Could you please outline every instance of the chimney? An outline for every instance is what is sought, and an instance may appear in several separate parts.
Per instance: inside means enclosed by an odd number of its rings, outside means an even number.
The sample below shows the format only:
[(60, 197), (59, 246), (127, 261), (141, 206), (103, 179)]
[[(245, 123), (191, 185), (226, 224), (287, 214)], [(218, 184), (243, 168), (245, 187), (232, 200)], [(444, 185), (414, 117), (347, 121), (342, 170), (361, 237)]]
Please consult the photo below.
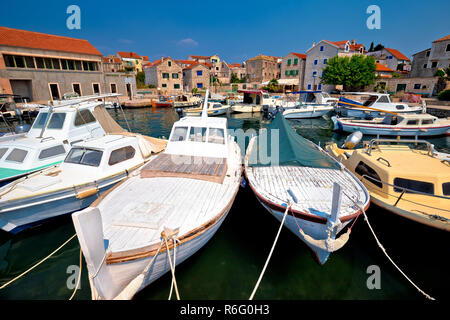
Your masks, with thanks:
[(351, 40), (351, 45), (356, 45), (356, 40), (354, 39)]

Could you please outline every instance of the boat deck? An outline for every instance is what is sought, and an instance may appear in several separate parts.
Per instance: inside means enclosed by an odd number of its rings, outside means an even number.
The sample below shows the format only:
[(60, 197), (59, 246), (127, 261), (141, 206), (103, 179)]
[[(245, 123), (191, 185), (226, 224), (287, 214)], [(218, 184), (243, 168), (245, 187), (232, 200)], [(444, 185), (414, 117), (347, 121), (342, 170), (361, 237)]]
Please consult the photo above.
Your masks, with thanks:
[(293, 206), (294, 210), (308, 213), (322, 217), (327, 216), (331, 214), (331, 201), (333, 193), (333, 183), (336, 182), (342, 186), (343, 193), (339, 217), (351, 215), (358, 211), (355, 201), (359, 200), (366, 205), (367, 201), (367, 196), (363, 190), (354, 180), (354, 179), (347, 171), (331, 169), (302, 167), (294, 166), (273, 166), (269, 167), (246, 167), (247, 177), (257, 193), (258, 193), (264, 198), (278, 205), (288, 203), (288, 201), (295, 202), (286, 190), (290, 189), (296, 198), (296, 202)]

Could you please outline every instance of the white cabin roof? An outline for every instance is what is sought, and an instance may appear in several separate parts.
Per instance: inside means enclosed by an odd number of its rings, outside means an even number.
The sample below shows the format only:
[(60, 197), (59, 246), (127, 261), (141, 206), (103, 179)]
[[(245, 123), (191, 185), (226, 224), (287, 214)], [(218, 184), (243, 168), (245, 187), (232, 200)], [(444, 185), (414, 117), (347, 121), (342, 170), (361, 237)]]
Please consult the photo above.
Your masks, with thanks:
[(174, 123), (174, 126), (196, 126), (209, 127), (226, 128), (227, 126), (227, 119), (225, 118), (208, 117), (207, 116), (206, 121), (201, 118), (203, 117), (185, 117)]
[(123, 135), (106, 135), (98, 138), (94, 138), (81, 142), (77, 143), (74, 147), (82, 147), (95, 149), (100, 150), (105, 150), (112, 147), (119, 145), (127, 144), (131, 144), (135, 142), (137, 138)]

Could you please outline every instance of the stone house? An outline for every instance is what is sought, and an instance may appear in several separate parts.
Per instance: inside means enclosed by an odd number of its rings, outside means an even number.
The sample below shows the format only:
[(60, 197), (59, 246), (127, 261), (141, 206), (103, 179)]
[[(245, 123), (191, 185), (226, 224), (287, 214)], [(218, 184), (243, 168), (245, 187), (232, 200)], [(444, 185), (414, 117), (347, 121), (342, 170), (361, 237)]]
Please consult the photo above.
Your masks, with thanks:
[(234, 73), (237, 77), (239, 79), (246, 79), (246, 69), (245, 64), (235, 63), (231, 63), (233, 64), (228, 64), (228, 66), (230, 69), (230, 79), (231, 77), (231, 73)]
[(153, 85), (164, 94), (175, 94), (182, 93), (183, 89), (183, 83), (182, 66), (173, 59), (169, 57), (165, 57), (153, 62), (152, 64), (144, 68), (145, 76), (145, 85)]
[(201, 90), (205, 90), (210, 88), (210, 70), (205, 64), (201, 63), (197, 63), (189, 66), (183, 69), (183, 87), (185, 92), (191, 92), (195, 88)]
[(444, 69), (450, 65), (450, 35), (445, 36), (432, 42), (432, 47), (414, 54), (410, 76), (413, 77), (433, 77), (439, 68), (443, 68)]
[(246, 63), (246, 68), (247, 82), (255, 82), (260, 83), (274, 79), (279, 79), (281, 71), (280, 68), (280, 63), (282, 59), (278, 57), (262, 55), (261, 54), (257, 56), (247, 60)]
[(123, 69), (122, 62), (121, 58), (114, 56), (108, 56), (102, 58), (103, 67), (103, 71), (106, 72), (117, 72), (124, 71)]
[(278, 84), (291, 88), (293, 90), (298, 90), (304, 88), (304, 82), (303, 84), (306, 61), (306, 55), (304, 54), (291, 52), (287, 55), (283, 57), (281, 65), (281, 76)]
[(148, 57), (145, 56), (146, 60), (141, 56), (134, 52), (117, 52), (117, 56), (121, 58), (122, 60), (124, 70), (132, 73), (135, 74), (138, 72), (142, 72), (144, 63), (148, 62)]
[(384, 65), (380, 63), (376, 63), (376, 65), (375, 76), (381, 78), (392, 78), (393, 72), (394, 74), (394, 70), (391, 69)]
[(321, 85), (321, 77), (323, 74), (323, 70), (326, 66), (328, 60), (333, 57), (337, 56), (342, 57), (346, 56), (350, 57), (356, 54), (364, 54), (364, 48), (363, 44), (357, 44), (355, 40), (350, 40), (336, 41), (334, 42), (326, 40), (322, 40), (316, 44), (313, 43), (312, 47), (306, 51), (307, 58), (306, 59), (304, 79), (304, 85), (307, 90), (321, 90), (329, 92), (336, 87), (333, 85)]
[(376, 63), (379, 63), (387, 67), (392, 70), (397, 71), (410, 71), (410, 63), (411, 63), (410, 59), (398, 50), (390, 48), (383, 48), (382, 50), (371, 52), (367, 52), (366, 55), (372, 56), (376, 59)]
[(134, 78), (128, 78), (124, 73), (104, 71), (102, 64), (102, 54), (86, 40), (2, 27), (0, 27), (0, 94), (16, 94), (35, 102), (46, 103), (50, 100), (61, 99), (65, 93), (75, 92), (81, 95), (88, 95), (108, 93), (118, 93), (132, 97), (136, 91), (136, 86)]

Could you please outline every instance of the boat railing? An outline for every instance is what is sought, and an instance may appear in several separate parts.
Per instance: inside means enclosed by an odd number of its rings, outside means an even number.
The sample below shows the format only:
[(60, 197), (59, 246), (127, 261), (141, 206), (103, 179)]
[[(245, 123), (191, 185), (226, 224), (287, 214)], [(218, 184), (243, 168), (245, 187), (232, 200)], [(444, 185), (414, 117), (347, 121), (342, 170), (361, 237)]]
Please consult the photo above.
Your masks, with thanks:
[(406, 143), (422, 144), (426, 144), (427, 146), (428, 155), (432, 156), (433, 154), (433, 147), (431, 143), (425, 140), (409, 139), (400, 139), (402, 140), (397, 139), (377, 138), (376, 139), (372, 139), (369, 143), (368, 147), (367, 154), (370, 155), (373, 148), (373, 146), (376, 142), (377, 147), (379, 144), (379, 142), (392, 142), (401, 143), (408, 144)]
[(402, 191), (396, 203), (396, 205), (401, 198), (406, 192), (411, 193), (434, 197), (443, 199), (450, 200), (450, 197), (446, 196), (437, 195), (419, 191), (406, 188), (396, 185), (391, 184), (387, 182), (383, 181), (367, 175), (362, 175), (363, 178), (377, 182), (382, 184), (385, 185), (393, 187), (397, 189), (403, 190)]

